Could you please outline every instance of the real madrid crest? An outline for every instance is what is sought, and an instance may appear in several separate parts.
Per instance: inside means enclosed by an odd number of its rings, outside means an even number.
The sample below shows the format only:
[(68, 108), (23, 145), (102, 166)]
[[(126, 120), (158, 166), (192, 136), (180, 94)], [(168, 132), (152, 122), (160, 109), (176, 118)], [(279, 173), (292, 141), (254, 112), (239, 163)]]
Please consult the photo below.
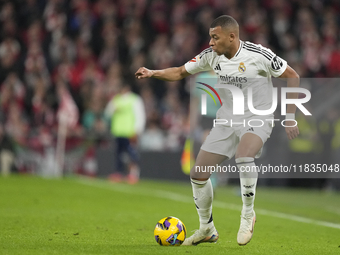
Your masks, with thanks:
[(243, 62), (241, 62), (238, 68), (239, 72), (244, 73), (246, 70), (246, 68)]

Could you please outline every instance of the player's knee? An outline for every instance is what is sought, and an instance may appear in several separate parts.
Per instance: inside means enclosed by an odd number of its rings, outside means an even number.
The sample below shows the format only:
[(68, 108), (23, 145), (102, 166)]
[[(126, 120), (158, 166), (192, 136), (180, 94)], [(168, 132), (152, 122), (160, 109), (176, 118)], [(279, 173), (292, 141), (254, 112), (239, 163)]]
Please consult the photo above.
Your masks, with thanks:
[(205, 171), (204, 166), (203, 167), (201, 166), (194, 165), (191, 170), (190, 173), (190, 178), (193, 179), (202, 181), (207, 180), (208, 180), (211, 174), (210, 173), (210, 172)]
[(241, 154), (236, 154), (235, 156), (235, 160), (236, 159), (247, 157), (252, 157), (248, 154), (250, 153), (239, 153)]
[(240, 158), (248, 157), (252, 157), (254, 158), (256, 154), (255, 155), (253, 154), (255, 153), (250, 150), (245, 150), (243, 151), (237, 152), (235, 155), (235, 159)]

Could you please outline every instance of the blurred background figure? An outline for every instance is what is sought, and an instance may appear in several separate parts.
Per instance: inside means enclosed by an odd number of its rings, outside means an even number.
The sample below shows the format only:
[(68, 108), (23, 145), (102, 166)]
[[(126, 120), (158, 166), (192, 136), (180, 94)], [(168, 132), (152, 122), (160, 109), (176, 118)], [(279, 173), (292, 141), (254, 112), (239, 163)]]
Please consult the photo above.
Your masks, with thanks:
[(15, 156), (13, 143), (8, 135), (4, 132), (4, 128), (2, 123), (0, 123), (0, 171), (3, 176), (6, 176), (10, 174), (14, 166), (14, 158)]
[(144, 104), (141, 97), (131, 91), (131, 87), (127, 84), (123, 84), (120, 89), (120, 92), (110, 101), (105, 110), (105, 114), (110, 121), (110, 126), (111, 133), (115, 139), (116, 147), (116, 172), (110, 175), (109, 179), (114, 182), (119, 182), (123, 180), (125, 169), (125, 163), (127, 162), (125, 155), (129, 155), (129, 162), (127, 168), (128, 175), (126, 177), (128, 183), (133, 184), (138, 182), (140, 173), (139, 160), (137, 149), (138, 136), (144, 131), (146, 117), (145, 116)]

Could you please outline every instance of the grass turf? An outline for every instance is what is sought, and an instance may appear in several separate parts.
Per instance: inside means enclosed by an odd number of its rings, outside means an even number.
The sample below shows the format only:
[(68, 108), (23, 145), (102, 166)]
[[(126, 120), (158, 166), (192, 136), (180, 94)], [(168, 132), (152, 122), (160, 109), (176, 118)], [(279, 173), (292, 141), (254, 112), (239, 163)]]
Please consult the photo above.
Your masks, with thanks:
[[(32, 176), (12, 176), (8, 178), (0, 177), (0, 254), (153, 254), (297, 254), (340, 254), (340, 194), (322, 193), (310, 190), (302, 190), (258, 188), (256, 202), (257, 221), (253, 239), (248, 245), (241, 247), (236, 243), (236, 235), (238, 230), (241, 201), (236, 187), (226, 187), (217, 189), (213, 212), (215, 225), (221, 236), (217, 244), (202, 244), (195, 247), (162, 247), (157, 244), (153, 236), (153, 230), (157, 221), (166, 216), (176, 216), (184, 222), (190, 235), (194, 229), (198, 227), (198, 217), (193, 203), (190, 184), (144, 180), (134, 186), (123, 184), (112, 184), (105, 181), (76, 178), (70, 178), (59, 180), (44, 179)], [(332, 226), (321, 226), (327, 224)]]

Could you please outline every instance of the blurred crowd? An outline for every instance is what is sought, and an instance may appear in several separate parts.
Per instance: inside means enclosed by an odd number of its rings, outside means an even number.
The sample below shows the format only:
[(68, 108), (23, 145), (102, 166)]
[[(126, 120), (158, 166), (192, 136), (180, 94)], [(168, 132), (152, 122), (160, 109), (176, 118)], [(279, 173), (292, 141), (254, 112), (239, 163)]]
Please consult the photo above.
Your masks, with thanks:
[(77, 138), (82, 137), (89, 133), (99, 136), (109, 133), (103, 114), (105, 107), (116, 93), (120, 84), (128, 83), (144, 100), (147, 121), (145, 131), (140, 138), (140, 148), (147, 150), (181, 150), (189, 128), (188, 107), (190, 98), (188, 86), (185, 81), (175, 82), (165, 82), (153, 79), (135, 80), (134, 73), (141, 65), (153, 69), (159, 69), (182, 65), (208, 46), (209, 38), (208, 31), (211, 23), (218, 15), (227, 14), (232, 16), (240, 23), (240, 38), (264, 45), (282, 57), (303, 77), (337, 77), (340, 73), (340, 2), (336, 0), (315, 0), (311, 1), (299, 0), (247, 0), (243, 1), (231, 0), (178, 0), (174, 1), (158, 0), (13, 0), (0, 2), (0, 121), (5, 134), (17, 145), (39, 151), (55, 143), (58, 123), (57, 113), (60, 106), (61, 97), (59, 91), (66, 88), (70, 93), (79, 111), (79, 119), (76, 127), (69, 130), (69, 136)]

